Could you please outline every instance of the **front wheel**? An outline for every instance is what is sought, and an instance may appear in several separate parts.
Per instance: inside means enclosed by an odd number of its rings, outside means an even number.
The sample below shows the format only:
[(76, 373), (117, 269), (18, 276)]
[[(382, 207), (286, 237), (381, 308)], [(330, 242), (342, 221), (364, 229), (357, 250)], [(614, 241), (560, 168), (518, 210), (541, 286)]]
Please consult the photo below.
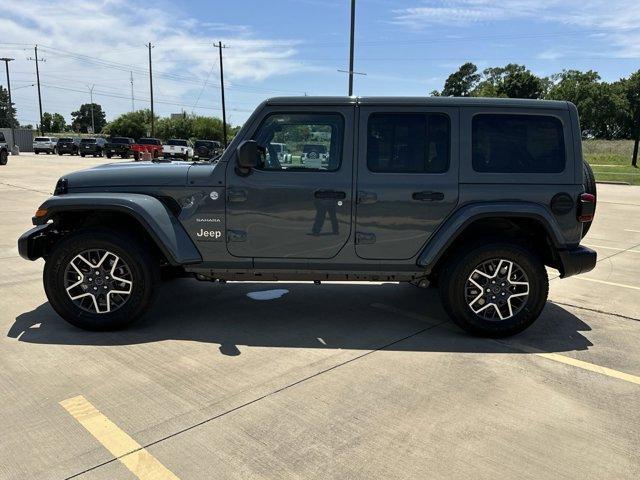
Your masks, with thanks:
[(45, 265), (43, 279), (45, 291), (51, 305), (58, 314), (68, 322), (77, 327), (88, 330), (112, 330), (122, 328), (130, 324), (142, 315), (151, 304), (155, 285), (159, 277), (157, 264), (137, 240), (110, 230), (97, 228), (83, 230), (68, 236), (55, 246)]
[(462, 250), (449, 261), (442, 273), (440, 284), (440, 292), (444, 308), (453, 321), (465, 330), (475, 335), (498, 338), (513, 335), (526, 329), (538, 318), (546, 302), (548, 294), (548, 276), (543, 264), (534, 253), (518, 245), (509, 243), (490, 243), (484, 245), (480, 244)]

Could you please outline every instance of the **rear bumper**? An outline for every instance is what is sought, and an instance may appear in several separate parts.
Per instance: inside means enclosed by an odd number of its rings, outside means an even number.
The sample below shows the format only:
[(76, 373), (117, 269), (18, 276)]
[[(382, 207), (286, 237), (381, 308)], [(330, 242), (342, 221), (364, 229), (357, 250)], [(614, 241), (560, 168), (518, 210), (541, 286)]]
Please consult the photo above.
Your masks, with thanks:
[(562, 250), (558, 252), (560, 263), (560, 268), (561, 278), (563, 278), (588, 272), (594, 269), (597, 261), (597, 253), (593, 250), (579, 245), (577, 248), (569, 250)]
[(21, 257), (28, 260), (35, 260), (42, 257), (52, 239), (51, 230), (54, 224), (48, 223), (47, 224), (39, 225), (29, 230), (20, 236), (18, 240), (18, 250)]

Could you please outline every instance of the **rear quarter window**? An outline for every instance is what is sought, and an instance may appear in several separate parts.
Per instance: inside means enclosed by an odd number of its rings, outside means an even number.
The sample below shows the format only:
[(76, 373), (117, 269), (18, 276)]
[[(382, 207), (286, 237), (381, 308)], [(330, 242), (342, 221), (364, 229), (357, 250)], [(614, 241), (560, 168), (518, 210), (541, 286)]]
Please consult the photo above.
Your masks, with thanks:
[(558, 173), (564, 171), (566, 160), (564, 135), (562, 122), (558, 118), (548, 115), (502, 114), (478, 114), (472, 118), (472, 165), (475, 172), (496, 173)]

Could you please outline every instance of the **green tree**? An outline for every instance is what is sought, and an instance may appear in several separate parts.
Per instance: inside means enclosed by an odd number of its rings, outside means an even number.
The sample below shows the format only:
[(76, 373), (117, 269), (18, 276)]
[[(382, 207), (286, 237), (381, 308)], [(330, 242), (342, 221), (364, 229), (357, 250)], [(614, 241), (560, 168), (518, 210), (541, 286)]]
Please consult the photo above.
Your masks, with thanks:
[(571, 101), (579, 110), (581, 127), (584, 131), (597, 137), (609, 139), (625, 137), (624, 113), (627, 109), (626, 102), (620, 85), (601, 82), (598, 73), (594, 71), (583, 72), (576, 70), (566, 70), (551, 77), (551, 85), (546, 96), (547, 99)]
[[(145, 109), (127, 113), (121, 115), (107, 124), (102, 130), (103, 133), (113, 136), (123, 136), (137, 139), (149, 136), (151, 129), (151, 113), (149, 109)], [(159, 123), (156, 116), (156, 124)]]
[(542, 98), (546, 92), (548, 81), (535, 75), (523, 65), (513, 64), (509, 64), (503, 67), (492, 67), (484, 70), (482, 76), (482, 80), (471, 94), (474, 96), (490, 97), (526, 98), (531, 99)]
[(446, 80), (442, 91), (438, 95), (445, 96), (454, 96), (458, 97), (465, 96), (470, 96), (480, 80), (482, 76), (477, 71), (477, 66), (471, 62), (467, 62), (460, 67), (457, 72), (452, 73)]
[(44, 112), (42, 116), (40, 128), (42, 132), (42, 133), (51, 132), (52, 132), (52, 125), (53, 121), (52, 114), (48, 112)]
[(161, 118), (157, 123), (156, 130), (158, 137), (166, 140), (172, 138), (190, 139), (193, 135), (193, 117), (185, 114), (177, 116)]
[(64, 117), (60, 114), (58, 113), (54, 113), (52, 117), (52, 131), (55, 132), (64, 132), (66, 129), (66, 121)]
[(7, 89), (0, 86), (0, 128), (17, 128), (19, 124), (16, 118), (16, 110), (13, 102), (9, 106), (9, 100), (8, 93)]
[[(72, 119), (72, 128), (76, 131), (87, 133), (92, 125), (92, 104), (82, 104), (79, 110), (71, 113)], [(93, 103), (93, 121), (95, 125), (95, 133), (101, 133), (106, 123), (106, 116), (100, 104)]]
[(637, 168), (638, 153), (640, 142), (640, 70), (638, 70), (627, 79), (619, 82), (627, 102), (627, 109), (625, 117), (627, 126), (631, 134), (631, 138), (634, 140), (634, 146), (631, 165)]

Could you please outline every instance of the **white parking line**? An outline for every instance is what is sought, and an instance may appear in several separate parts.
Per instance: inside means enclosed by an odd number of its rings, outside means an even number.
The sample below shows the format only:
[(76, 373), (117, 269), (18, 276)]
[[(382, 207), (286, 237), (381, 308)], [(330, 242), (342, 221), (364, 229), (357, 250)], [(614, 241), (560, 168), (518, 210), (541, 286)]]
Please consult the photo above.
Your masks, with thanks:
[(640, 230), (628, 229), (624, 229), (624, 231), (638, 233), (640, 233)]
[(618, 283), (601, 280), (586, 277), (582, 276), (575, 276), (574, 279), (591, 282), (604, 284), (614, 286), (632, 289), (636, 290), (640, 290), (640, 286), (635, 286)]
[(627, 249), (623, 248), (616, 247), (612, 247), (600, 245), (590, 244), (582, 244), (585, 246), (595, 248), (599, 248), (613, 250), (623, 252), (636, 253), (640, 253), (640, 250)]

